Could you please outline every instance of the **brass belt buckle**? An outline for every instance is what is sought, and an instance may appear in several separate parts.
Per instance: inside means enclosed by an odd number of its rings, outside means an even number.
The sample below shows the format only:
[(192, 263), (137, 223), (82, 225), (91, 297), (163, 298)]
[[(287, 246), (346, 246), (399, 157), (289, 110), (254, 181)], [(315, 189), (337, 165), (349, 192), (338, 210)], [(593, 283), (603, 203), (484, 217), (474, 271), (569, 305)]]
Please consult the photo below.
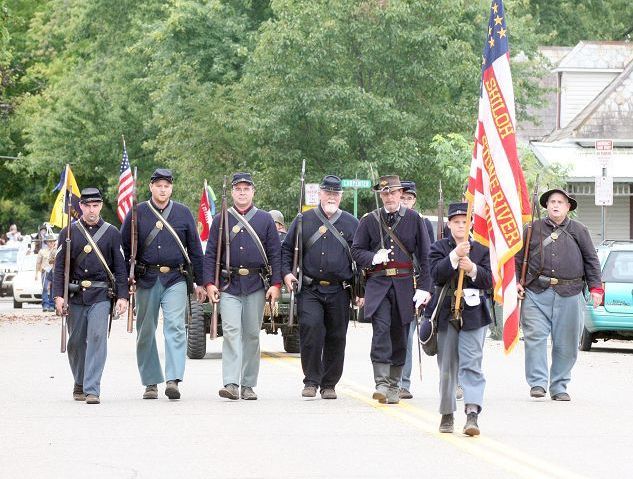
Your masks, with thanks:
[(393, 276), (397, 275), (397, 269), (395, 268), (389, 268), (385, 269), (385, 275), (388, 276)]
[(246, 268), (239, 268), (238, 270), (238, 274), (242, 276), (245, 276), (249, 274), (249, 270)]
[(166, 273), (170, 272), (171, 268), (168, 266), (161, 266), (160, 265), (159, 270), (162, 273)]
[(558, 278), (550, 278), (550, 284), (553, 285), (557, 285), (559, 282)]
[(80, 284), (82, 287), (86, 288), (90, 288), (92, 284), (93, 283), (89, 280), (82, 280)]
[(319, 281), (319, 283), (321, 286), (329, 286), (331, 284), (330, 281), (323, 280)]

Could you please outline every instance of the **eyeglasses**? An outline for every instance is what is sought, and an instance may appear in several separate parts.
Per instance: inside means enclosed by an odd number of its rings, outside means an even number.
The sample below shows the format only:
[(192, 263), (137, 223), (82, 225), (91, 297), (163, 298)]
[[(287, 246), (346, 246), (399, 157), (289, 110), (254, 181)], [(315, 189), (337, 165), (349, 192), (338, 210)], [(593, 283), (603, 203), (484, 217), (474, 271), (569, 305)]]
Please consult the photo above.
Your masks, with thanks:
[(240, 193), (246, 193), (252, 191), (252, 187), (233, 187), (233, 191)]

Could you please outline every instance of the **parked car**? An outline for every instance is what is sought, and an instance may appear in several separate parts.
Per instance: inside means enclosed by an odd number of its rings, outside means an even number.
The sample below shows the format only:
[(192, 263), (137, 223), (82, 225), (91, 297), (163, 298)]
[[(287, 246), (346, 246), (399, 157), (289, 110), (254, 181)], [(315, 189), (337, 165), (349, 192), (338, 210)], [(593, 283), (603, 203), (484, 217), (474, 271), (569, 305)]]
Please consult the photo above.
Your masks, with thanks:
[(633, 339), (633, 240), (605, 240), (596, 248), (601, 266), (603, 286), (605, 292), (602, 304), (594, 309), (587, 291), (586, 295), (587, 303), (585, 307), (584, 324), (579, 346), (581, 351), (589, 351), (594, 343), (599, 339), (620, 339), (629, 340)]
[(37, 255), (32, 253), (23, 256), (19, 262), (18, 270), (13, 280), (13, 298), (14, 308), (22, 308), (23, 303), (41, 304), (42, 298), (42, 286), (41, 277), (35, 280), (35, 275)]
[(12, 294), (12, 287), (14, 279), (18, 269), (18, 258), (20, 250), (19, 245), (13, 241), (8, 244), (0, 246), (0, 296), (7, 296)]

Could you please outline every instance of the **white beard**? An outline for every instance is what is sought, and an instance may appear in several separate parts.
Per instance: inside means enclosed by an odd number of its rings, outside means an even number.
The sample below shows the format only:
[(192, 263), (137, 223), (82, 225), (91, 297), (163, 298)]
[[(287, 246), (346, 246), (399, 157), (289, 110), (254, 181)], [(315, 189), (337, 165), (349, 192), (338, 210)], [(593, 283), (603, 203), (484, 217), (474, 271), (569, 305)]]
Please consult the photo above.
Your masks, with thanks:
[(328, 215), (333, 215), (338, 209), (338, 207), (336, 205), (332, 204), (325, 204), (323, 207), (324, 212)]

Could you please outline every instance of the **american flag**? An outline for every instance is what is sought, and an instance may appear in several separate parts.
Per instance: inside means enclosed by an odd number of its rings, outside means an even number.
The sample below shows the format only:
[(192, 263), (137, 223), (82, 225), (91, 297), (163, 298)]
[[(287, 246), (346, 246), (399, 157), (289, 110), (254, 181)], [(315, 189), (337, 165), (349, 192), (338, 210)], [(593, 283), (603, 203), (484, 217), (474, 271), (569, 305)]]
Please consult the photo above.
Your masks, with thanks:
[(118, 205), (117, 210), (117, 214), (120, 221), (123, 222), (127, 213), (132, 208), (134, 185), (134, 180), (131, 169), (127, 153), (125, 142), (123, 144), (123, 155), (120, 167), (120, 172), (118, 194), (117, 201)]
[(476, 139), (470, 173), (467, 196), (472, 205), (473, 231), (476, 240), (489, 247), (494, 286), (495, 300), (503, 304), (504, 329), (503, 334), (505, 353), (510, 352), (518, 340), (519, 312), (514, 256), (523, 246), (523, 222), (529, 220), (531, 216), (529, 196), (524, 177), (518, 158), (515, 133), (516, 122), (514, 97), (510, 67), (507, 24), (502, 0), (492, 0), (490, 15), (482, 61), (482, 71)]

